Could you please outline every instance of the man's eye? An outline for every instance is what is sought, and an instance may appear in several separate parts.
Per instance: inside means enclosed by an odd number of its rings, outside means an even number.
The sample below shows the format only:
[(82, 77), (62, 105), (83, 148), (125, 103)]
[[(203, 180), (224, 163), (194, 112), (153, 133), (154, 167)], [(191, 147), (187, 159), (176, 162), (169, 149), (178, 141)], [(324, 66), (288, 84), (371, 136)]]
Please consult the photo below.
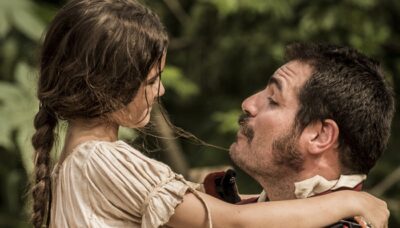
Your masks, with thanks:
[(271, 98), (269, 96), (268, 101), (269, 105), (274, 106), (278, 106), (278, 103)]

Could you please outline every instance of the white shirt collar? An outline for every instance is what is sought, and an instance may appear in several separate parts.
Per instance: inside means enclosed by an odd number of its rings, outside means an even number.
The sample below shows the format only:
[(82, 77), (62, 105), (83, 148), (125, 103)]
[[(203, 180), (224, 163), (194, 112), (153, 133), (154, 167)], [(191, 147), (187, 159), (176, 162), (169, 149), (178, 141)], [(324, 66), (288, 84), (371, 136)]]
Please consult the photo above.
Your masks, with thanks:
[[(297, 199), (306, 198), (331, 190), (335, 190), (344, 187), (349, 188), (353, 188), (365, 180), (367, 176), (363, 174), (356, 175), (342, 175), (336, 180), (328, 180), (321, 176), (317, 175), (311, 178), (298, 182), (294, 182), (295, 188), (295, 195)], [(267, 194), (263, 190), (259, 197), (257, 202), (265, 202), (267, 198)]]

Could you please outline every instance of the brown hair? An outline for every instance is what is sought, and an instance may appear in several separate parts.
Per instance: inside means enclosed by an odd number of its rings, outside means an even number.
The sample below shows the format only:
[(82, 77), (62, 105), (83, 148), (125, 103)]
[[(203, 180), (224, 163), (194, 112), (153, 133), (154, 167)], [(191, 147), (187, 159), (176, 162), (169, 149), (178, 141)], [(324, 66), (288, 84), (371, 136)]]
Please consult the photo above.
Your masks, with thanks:
[(395, 103), (393, 91), (384, 79), (384, 75), (379, 63), (352, 48), (334, 45), (307, 43), (296, 43), (287, 47), (286, 54), (287, 61), (298, 60), (313, 67), (313, 73), (301, 89), (299, 93), (299, 102), (300, 106), (296, 118), (296, 123), (301, 131), (310, 123), (326, 119), (333, 119), (339, 127), (339, 157), (341, 164), (342, 174), (357, 174), (362, 173), (367, 174), (375, 164), (386, 148), (390, 133), (391, 124), (395, 109)]
[[(57, 14), (51, 23), (44, 41), (41, 56), (37, 96), (40, 102), (39, 110), (35, 117), (34, 124), (36, 131), (32, 138), (32, 143), (35, 150), (35, 179), (32, 192), (33, 196), (33, 211), (32, 220), (34, 227), (41, 227), (47, 210), (49, 213), (51, 204), (50, 153), (55, 140), (54, 130), (59, 120), (70, 120), (78, 118), (98, 118), (121, 108), (130, 102), (154, 65), (159, 64), (168, 44), (168, 38), (165, 30), (158, 17), (151, 11), (134, 0), (72, 0), (67, 3)], [(48, 213), (47, 226), (50, 220)]]

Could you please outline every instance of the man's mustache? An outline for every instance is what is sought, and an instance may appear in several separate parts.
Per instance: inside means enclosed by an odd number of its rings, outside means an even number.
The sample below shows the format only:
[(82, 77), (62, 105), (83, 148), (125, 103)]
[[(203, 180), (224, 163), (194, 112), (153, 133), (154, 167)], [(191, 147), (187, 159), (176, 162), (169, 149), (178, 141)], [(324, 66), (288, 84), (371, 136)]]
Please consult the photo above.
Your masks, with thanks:
[(250, 117), (248, 113), (245, 113), (241, 114), (238, 120), (238, 124), (239, 124), (241, 129), (240, 130), (243, 135), (247, 138), (249, 143), (251, 142), (254, 136), (254, 130), (250, 127), (248, 125), (248, 121)]

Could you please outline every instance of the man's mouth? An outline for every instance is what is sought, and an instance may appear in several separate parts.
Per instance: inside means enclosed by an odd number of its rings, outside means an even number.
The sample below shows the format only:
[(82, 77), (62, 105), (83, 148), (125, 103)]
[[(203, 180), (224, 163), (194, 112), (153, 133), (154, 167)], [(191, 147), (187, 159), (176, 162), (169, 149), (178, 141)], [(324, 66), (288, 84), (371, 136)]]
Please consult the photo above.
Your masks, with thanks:
[(240, 126), (240, 129), (238, 133), (238, 137), (240, 137), (240, 135), (242, 135), (246, 137), (249, 144), (251, 142), (254, 136), (254, 131), (248, 124), (249, 117), (248, 114), (242, 114), (239, 118), (238, 122)]
[(242, 127), (240, 133), (242, 133), (247, 139), (249, 143), (251, 142), (254, 136), (254, 130), (251, 128), (246, 124), (246, 125)]

